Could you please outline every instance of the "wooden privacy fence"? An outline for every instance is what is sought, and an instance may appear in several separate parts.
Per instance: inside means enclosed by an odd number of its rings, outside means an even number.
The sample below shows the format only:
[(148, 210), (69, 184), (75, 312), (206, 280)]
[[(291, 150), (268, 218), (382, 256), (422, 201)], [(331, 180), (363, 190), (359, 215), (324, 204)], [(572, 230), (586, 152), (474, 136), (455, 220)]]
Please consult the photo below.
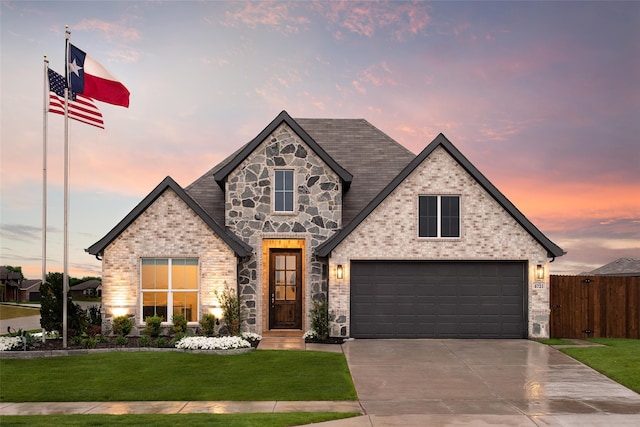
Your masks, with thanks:
[(618, 338), (640, 338), (640, 277), (602, 276), (552, 276), (550, 278), (550, 334), (552, 338), (595, 338), (599, 337)]

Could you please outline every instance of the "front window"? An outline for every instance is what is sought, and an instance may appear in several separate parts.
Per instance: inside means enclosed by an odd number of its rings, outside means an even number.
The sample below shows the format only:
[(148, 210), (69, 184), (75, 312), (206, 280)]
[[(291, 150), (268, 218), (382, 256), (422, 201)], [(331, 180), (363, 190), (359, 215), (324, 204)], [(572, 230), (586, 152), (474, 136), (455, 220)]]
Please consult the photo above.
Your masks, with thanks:
[(444, 237), (460, 237), (460, 196), (419, 196), (419, 237), (431, 237), (435, 238)]
[(196, 322), (198, 318), (198, 258), (143, 258), (141, 272), (142, 316), (142, 321), (149, 316), (161, 316), (165, 322), (169, 322), (174, 314), (183, 314), (189, 322)]
[(274, 203), (274, 210), (277, 212), (293, 212), (294, 208), (294, 177), (293, 170), (275, 170)]

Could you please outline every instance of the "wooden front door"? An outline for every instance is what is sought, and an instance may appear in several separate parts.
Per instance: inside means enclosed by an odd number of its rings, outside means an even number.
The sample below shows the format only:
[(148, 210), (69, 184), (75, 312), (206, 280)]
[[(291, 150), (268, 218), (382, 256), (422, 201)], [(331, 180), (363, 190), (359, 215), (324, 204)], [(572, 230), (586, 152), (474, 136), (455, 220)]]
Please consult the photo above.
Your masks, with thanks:
[(289, 249), (270, 249), (269, 272), (269, 288), (270, 296), (269, 329), (301, 329), (302, 323), (302, 303), (301, 250)]

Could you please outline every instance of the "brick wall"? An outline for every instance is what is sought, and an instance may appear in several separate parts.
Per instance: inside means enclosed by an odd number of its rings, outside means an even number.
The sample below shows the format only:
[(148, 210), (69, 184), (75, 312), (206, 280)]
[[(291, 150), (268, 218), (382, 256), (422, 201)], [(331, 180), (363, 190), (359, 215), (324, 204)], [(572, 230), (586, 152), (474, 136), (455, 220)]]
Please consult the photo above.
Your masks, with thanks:
[[(534, 337), (548, 337), (549, 307), (548, 264), (545, 250), (443, 149), (439, 147), (402, 183), (332, 252), (330, 260), (330, 306), (337, 316), (332, 333), (338, 335), (348, 335), (350, 294), (349, 283), (349, 260), (393, 260), (397, 259), (418, 260), (527, 260), (528, 266), (529, 336)], [(418, 238), (418, 195), (459, 195), (461, 207), (461, 237), (456, 239), (438, 239)], [(547, 278), (534, 284), (534, 269), (537, 264), (544, 264)], [(346, 266), (345, 279), (336, 281), (335, 268), (338, 263)]]
[(236, 289), (236, 256), (223, 240), (218, 237), (171, 189), (167, 190), (137, 218), (128, 228), (105, 249), (102, 263), (103, 275), (102, 281), (103, 287), (102, 310), (104, 325), (109, 326), (111, 318), (125, 310), (128, 315), (134, 316), (138, 326), (141, 320), (140, 283), (140, 258), (145, 257), (161, 257), (166, 258), (195, 257), (199, 258), (199, 317), (217, 305), (217, 301), (214, 294), (216, 290), (221, 291), (225, 286)]

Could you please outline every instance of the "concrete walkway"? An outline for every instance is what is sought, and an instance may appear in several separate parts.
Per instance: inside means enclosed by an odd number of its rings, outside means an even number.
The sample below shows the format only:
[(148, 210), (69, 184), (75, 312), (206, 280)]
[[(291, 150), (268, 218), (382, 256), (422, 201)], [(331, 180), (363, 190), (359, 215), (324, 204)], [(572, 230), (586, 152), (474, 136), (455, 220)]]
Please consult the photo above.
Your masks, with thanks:
[(39, 402), (17, 403), (0, 403), (0, 415), (45, 415), (68, 414), (108, 414), (112, 415), (133, 414), (178, 414), (199, 413), (220, 414), (253, 413), (310, 412), (362, 412), (359, 402), (354, 401), (236, 401), (142, 401), (140, 402)]

